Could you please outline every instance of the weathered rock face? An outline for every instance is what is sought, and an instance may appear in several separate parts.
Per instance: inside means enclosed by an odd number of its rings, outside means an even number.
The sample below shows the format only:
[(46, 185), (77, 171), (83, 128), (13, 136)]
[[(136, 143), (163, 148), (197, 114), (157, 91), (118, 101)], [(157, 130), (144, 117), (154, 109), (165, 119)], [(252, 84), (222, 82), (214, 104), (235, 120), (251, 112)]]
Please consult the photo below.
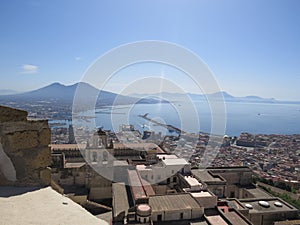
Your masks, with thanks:
[(41, 120), (35, 121), (27, 120), (27, 112), (6, 107), (0, 106), (0, 185), (23, 185), (27, 186), (38, 185), (50, 185), (51, 170), (47, 167), (51, 164), (51, 155), (50, 148), (47, 146), (50, 144), (51, 134), (47, 120)]
[(1, 106), (0, 109), (0, 122), (7, 122), (22, 121), (26, 121), (28, 113), (25, 111), (15, 109), (7, 107)]

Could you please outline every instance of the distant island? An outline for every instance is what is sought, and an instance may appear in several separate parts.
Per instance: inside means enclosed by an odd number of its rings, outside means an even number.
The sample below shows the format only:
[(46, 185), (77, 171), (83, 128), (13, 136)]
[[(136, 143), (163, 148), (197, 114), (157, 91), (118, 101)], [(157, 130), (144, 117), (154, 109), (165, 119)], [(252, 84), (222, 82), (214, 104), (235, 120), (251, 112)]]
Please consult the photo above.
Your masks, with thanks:
[(187, 96), (193, 101), (203, 101), (212, 100), (230, 102), (246, 102), (267, 103), (275, 103), (296, 104), (300, 104), (300, 101), (287, 101), (277, 100), (274, 98), (264, 98), (257, 96), (253, 95), (242, 97), (238, 97), (231, 95), (225, 91), (215, 92), (217, 93), (208, 94), (204, 94), (186, 93), (188, 94), (182, 93), (174, 93), (164, 92), (152, 94), (142, 94), (136, 93), (131, 95), (131, 97), (135, 97), (140, 98), (144, 96), (158, 96), (162, 98), (163, 99), (167, 99), (170, 101), (178, 101), (185, 100)]

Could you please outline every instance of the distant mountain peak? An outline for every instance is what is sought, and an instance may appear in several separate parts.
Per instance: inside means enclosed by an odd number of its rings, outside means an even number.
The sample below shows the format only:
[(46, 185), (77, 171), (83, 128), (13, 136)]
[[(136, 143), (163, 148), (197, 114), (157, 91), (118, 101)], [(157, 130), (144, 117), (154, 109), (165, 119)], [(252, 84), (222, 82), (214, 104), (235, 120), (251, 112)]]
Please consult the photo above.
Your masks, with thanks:
[(210, 94), (210, 96), (215, 97), (220, 97), (220, 95), (223, 95), (224, 98), (233, 98), (235, 97), (231, 95), (225, 91), (218, 91), (220, 92), (216, 92), (212, 94)]
[(149, 98), (140, 99), (127, 96), (119, 95), (115, 93), (98, 89), (91, 85), (87, 83), (83, 82), (76, 83), (71, 85), (64, 85), (58, 82), (56, 82), (51, 84), (33, 91), (29, 91), (24, 93), (6, 96), (0, 96), (0, 102), (7, 102), (16, 101), (21, 103), (26, 102), (47, 101), (54, 105), (61, 104), (68, 105), (72, 105), (75, 95), (79, 103), (81, 101), (83, 105), (87, 103), (90, 100), (96, 99), (96, 103), (98, 106), (109, 105), (129, 104), (137, 102), (149, 104), (150, 103), (157, 103), (161, 101)]
[(51, 84), (44, 87), (60, 86), (66, 86), (58, 82), (55, 82)]

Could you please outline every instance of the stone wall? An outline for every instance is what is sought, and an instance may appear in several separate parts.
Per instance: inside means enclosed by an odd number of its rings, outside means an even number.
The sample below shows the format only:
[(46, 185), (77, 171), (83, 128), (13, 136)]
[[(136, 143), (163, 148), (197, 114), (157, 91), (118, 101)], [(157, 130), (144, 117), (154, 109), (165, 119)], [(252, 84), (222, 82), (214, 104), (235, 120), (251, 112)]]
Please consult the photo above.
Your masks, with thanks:
[(0, 106), (0, 185), (11, 185), (30, 186), (49, 185), (51, 178), (51, 171), (49, 167), (51, 163), (51, 154), (49, 146), (51, 137), (51, 132), (47, 120), (27, 120), (27, 112), (2, 106)]

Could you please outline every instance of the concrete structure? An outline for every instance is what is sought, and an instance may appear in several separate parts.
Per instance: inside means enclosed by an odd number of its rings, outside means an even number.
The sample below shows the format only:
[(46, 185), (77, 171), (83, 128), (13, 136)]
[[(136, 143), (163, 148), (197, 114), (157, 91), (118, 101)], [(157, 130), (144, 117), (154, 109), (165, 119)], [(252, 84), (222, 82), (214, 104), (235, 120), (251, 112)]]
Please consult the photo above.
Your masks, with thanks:
[(126, 189), (125, 183), (113, 183), (112, 185), (113, 201), (112, 206), (113, 204), (113, 220), (117, 222), (123, 222), (127, 215), (129, 207), (128, 199)]
[(249, 220), (236, 210), (229, 207), (225, 204), (219, 205), (218, 203), (218, 207), (214, 209), (211, 209), (205, 210), (205, 218), (210, 225), (229, 225), (227, 224), (234, 225), (253, 225)]
[(118, 158), (120, 158), (123, 156), (124, 156), (131, 157), (129, 156), (143, 157), (147, 155), (148, 154), (155, 154), (164, 153), (164, 152), (157, 144), (151, 143), (116, 143), (118, 144), (114, 144), (114, 146), (113, 155)]
[(206, 209), (213, 208), (217, 206), (217, 203), (218, 199), (215, 195), (208, 191), (202, 191), (198, 192), (194, 192), (190, 193), (193, 197), (199, 204), (201, 206), (205, 208)]
[(300, 220), (290, 220), (288, 221), (283, 221), (275, 222), (274, 225), (299, 225), (300, 224)]
[(221, 197), (219, 198), (225, 197), (225, 191), (226, 183), (227, 183), (225, 179), (217, 174), (214, 174), (209, 171), (210, 170), (205, 170), (193, 169), (192, 172), (193, 175), (199, 180), (205, 183), (206, 184), (208, 189), (213, 192), (216, 196)]
[(137, 205), (136, 210), (136, 218), (137, 216), (136, 220), (141, 223), (149, 223), (150, 221), (151, 216), (152, 212), (152, 211), (151, 207), (147, 204), (139, 204), (141, 205)]
[(204, 208), (200, 206), (194, 198), (189, 194), (176, 194), (174, 195), (151, 196), (149, 199), (149, 204), (152, 210), (151, 218), (153, 222), (158, 221), (189, 220), (203, 217), (204, 212)]
[(298, 214), (298, 209), (290, 205), (282, 200), (278, 198), (269, 198), (267, 199), (246, 199), (232, 200), (232, 202), (239, 211), (246, 217), (255, 225), (272, 225), (276, 221), (282, 221), (290, 219), (296, 219)]
[[(234, 198), (243, 198), (243, 196), (248, 194), (242, 190), (246, 187), (252, 186), (252, 171), (247, 167), (217, 167), (213, 168), (208, 168), (205, 170), (192, 170), (192, 172), (196, 178), (207, 184), (209, 190), (219, 197)], [(251, 193), (249, 193), (250, 198)]]
[(108, 225), (108, 223), (95, 217), (79, 205), (68, 198), (59, 194), (50, 187), (40, 189), (29, 187), (26, 188), (22, 187), (0, 187), (0, 209), (1, 207), (0, 216), (0, 224), (27, 225), (37, 224), (66, 225), (83, 225), (87, 224), (92, 225)]
[(214, 168), (207, 168), (212, 174), (216, 174), (220, 176), (226, 180), (226, 187), (224, 195), (228, 198), (239, 198), (239, 188), (242, 187), (250, 186), (252, 181), (252, 172), (250, 168), (248, 167), (222, 167), (216, 168), (218, 167)]
[(148, 197), (138, 173), (137, 172), (136, 170), (128, 170), (128, 178), (132, 196), (132, 199), (135, 205), (137, 204), (148, 203)]

